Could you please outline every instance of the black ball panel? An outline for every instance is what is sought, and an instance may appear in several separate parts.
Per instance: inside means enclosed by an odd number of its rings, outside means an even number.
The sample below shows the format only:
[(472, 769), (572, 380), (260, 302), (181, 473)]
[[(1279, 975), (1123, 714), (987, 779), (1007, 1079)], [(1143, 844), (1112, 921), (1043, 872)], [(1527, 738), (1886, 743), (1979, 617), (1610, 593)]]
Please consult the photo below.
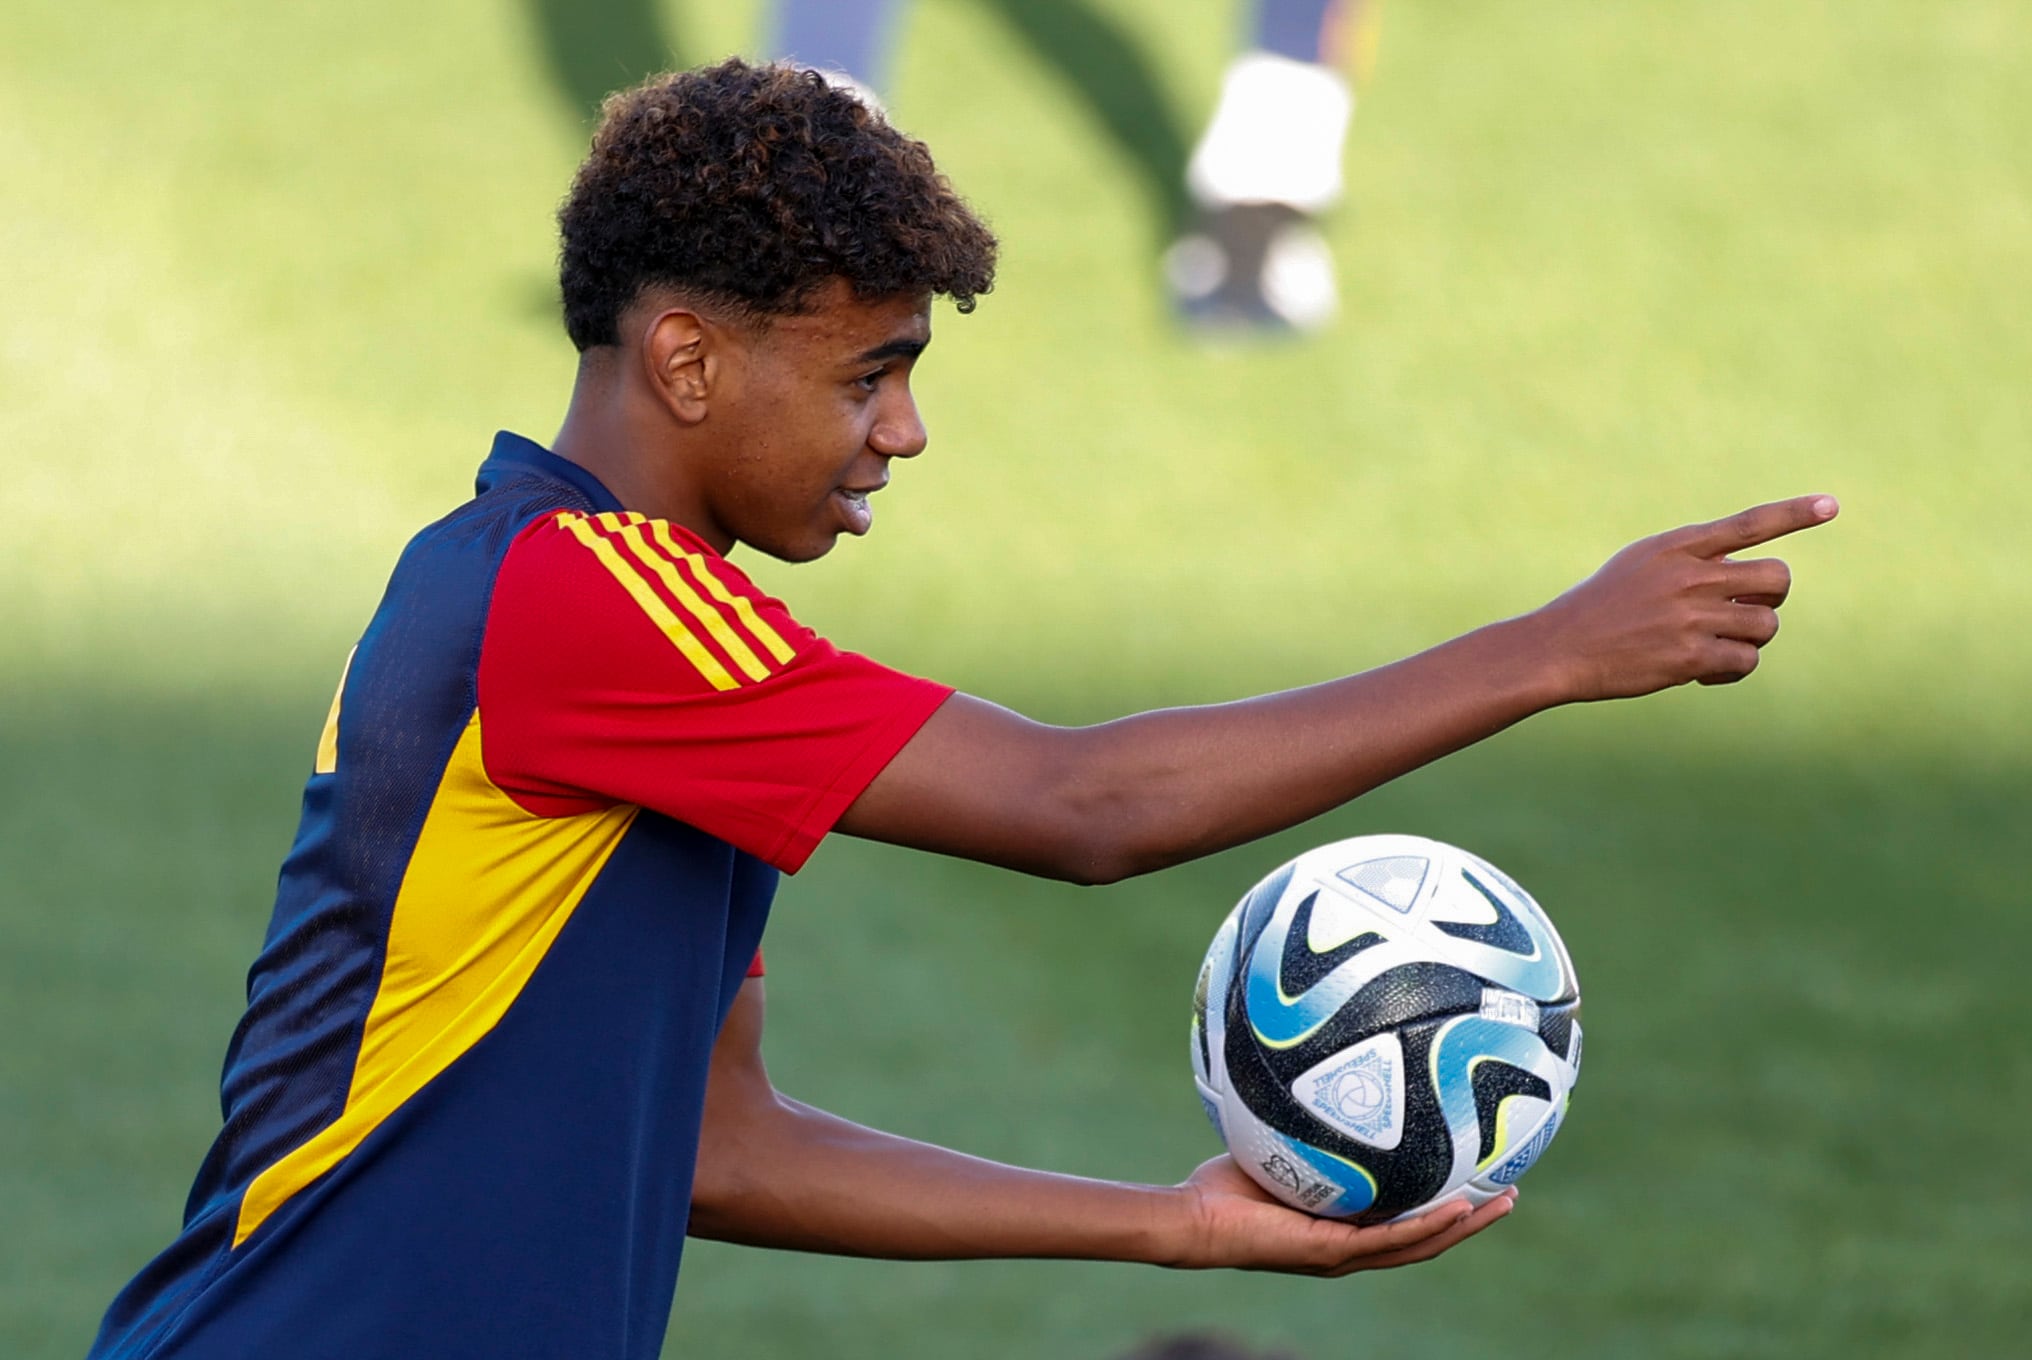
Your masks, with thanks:
[(1491, 1059), (1477, 1064), (1471, 1078), (1479, 1136), (1478, 1164), (1487, 1161), (1495, 1147), (1498, 1125), (1497, 1115), (1502, 1101), (1512, 1095), (1530, 1095), (1550, 1102), (1552, 1093), (1549, 1084), (1533, 1073), (1500, 1060)]
[(1561, 1006), (1541, 1008), (1538, 1033), (1549, 1049), (1565, 1061), (1572, 1062), (1575, 1056), (1572, 1050), (1573, 1032), (1580, 1015), (1580, 1003), (1575, 1001)]
[(1452, 1171), (1453, 1143), (1430, 1074), (1430, 1050), (1436, 1034), (1449, 1017), (1442, 1017), (1405, 1024), (1398, 1030), (1404, 1056), (1405, 1109), (1403, 1138), (1396, 1150), (1369, 1164), (1378, 1181), (1377, 1201), (1355, 1220), (1362, 1223), (1385, 1222), (1430, 1200), (1443, 1189)]
[(1291, 1049), (1264, 1051), (1267, 1062), (1287, 1084), (1331, 1055), (1379, 1034), (1425, 1018), (1441, 1018), (1478, 1010), (1485, 984), (1478, 976), (1444, 964), (1421, 962), (1390, 969), (1363, 986), (1319, 1031)]
[[(1371, 1206), (1351, 1220), (1360, 1223), (1384, 1222), (1430, 1199), (1444, 1186), (1452, 1168), (1453, 1143), (1429, 1075), (1429, 1054), (1434, 1035), (1447, 1016), (1404, 1025), (1397, 1030), (1403, 1051), (1404, 1131), (1398, 1147), (1386, 1152), (1354, 1139), (1320, 1119), (1291, 1094), (1290, 1083), (1297, 1074), (1283, 1076), (1271, 1061), (1281, 1056), (1257, 1043), (1238, 1004), (1230, 1012), (1223, 1050), (1230, 1088), (1258, 1120), (1286, 1136), (1362, 1165), (1377, 1181), (1377, 1198)], [(1325, 1045), (1322, 1057), (1342, 1046)]]
[(1319, 895), (1316, 889), (1304, 898), (1294, 910), (1279, 963), (1279, 983), (1286, 995), (1298, 996), (1309, 990), (1342, 964), (1364, 950), (1384, 943), (1384, 936), (1374, 931), (1366, 931), (1323, 953), (1315, 953), (1308, 943), (1313, 908)]

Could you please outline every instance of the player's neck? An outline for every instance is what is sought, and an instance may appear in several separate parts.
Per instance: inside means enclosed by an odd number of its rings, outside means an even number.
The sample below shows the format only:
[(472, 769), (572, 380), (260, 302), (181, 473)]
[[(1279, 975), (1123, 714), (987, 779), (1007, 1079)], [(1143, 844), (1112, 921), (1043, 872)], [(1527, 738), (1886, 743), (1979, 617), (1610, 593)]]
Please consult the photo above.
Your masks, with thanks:
[(647, 410), (604, 365), (582, 364), (566, 415), (552, 443), (552, 452), (590, 471), (624, 508), (689, 526), (696, 507), (679, 478), (672, 476), (683, 463), (670, 446), (670, 431), (656, 410)]

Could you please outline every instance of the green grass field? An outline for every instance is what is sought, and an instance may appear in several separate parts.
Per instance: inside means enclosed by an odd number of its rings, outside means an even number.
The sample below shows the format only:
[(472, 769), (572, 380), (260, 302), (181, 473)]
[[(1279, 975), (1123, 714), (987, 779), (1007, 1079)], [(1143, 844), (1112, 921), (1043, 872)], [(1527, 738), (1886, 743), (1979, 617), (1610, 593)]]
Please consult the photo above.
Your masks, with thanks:
[[(1003, 282), (973, 318), (942, 313), (919, 384), (934, 443), (883, 498), (877, 535), (812, 568), (744, 564), (840, 641), (1057, 721), (1243, 694), (1368, 666), (1548, 597), (1637, 534), (1808, 489), (1841, 494), (1843, 520), (1789, 547), (1799, 586), (1765, 670), (1746, 686), (1552, 714), (1275, 841), (1126, 885), (1085, 891), (842, 840), (784, 889), (770, 933), (772, 1070), (782, 1088), (855, 1117), (981, 1153), (1085, 1173), (1170, 1181), (1214, 1150), (1187, 1077), (1186, 1008), (1199, 952), (1235, 896), (1279, 858), (1329, 835), (1412, 830), (1473, 846), (1531, 885), (1561, 924), (1587, 991), (1589, 1063), (1568, 1128), (1500, 1229), (1430, 1268), (1330, 1283), (1060, 1264), (894, 1265), (694, 1247), (679, 1292), (672, 1355), (1102, 1359), (1153, 1330), (1208, 1325), (1309, 1356), (1843, 1357), (2023, 1355), (2032, 1237), (2024, 825), (2032, 814), (2032, 572), (2020, 522), (2032, 489), (2032, 13), (2010, 0), (1693, 0), (1651, 5), (1395, 0), (1350, 145), (1351, 205), (1333, 222), (1348, 312), (1317, 344), (1207, 351), (1176, 336), (1154, 285), (1165, 203), (1152, 177), (1209, 106), (1235, 11), (1137, 0), (920, 0), (892, 104), (1005, 236)], [(551, 217), (583, 140), (579, 101), (611, 33), (566, 4), (25, 3), (0, 9), (0, 914), (0, 1355), (79, 1355), (111, 1293), (168, 1237), (217, 1116), (215, 1078), (334, 677), (405, 537), (461, 497), (495, 427), (551, 434), (570, 380), (570, 351), (550, 313)], [(653, 27), (692, 61), (749, 43), (756, 6), (669, 4)], [(1067, 97), (1097, 53), (1137, 78), (1114, 103)]]

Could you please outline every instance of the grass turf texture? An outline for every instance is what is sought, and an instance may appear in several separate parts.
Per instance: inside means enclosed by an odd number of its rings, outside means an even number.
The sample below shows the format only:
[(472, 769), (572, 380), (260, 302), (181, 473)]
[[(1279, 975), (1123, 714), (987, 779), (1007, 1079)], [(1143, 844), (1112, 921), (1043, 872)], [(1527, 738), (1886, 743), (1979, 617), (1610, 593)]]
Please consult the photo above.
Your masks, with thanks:
[[(1152, 283), (1161, 212), (1122, 147), (1162, 150), (1206, 108), (1231, 31), (1219, 8), (1055, 1), (1011, 26), (993, 5), (921, 0), (893, 102), (1008, 241), (1003, 286), (972, 319), (943, 314), (920, 384), (935, 444), (881, 499), (879, 533), (810, 570), (745, 563), (841, 641), (1060, 721), (1239, 694), (1375, 663), (1545, 597), (1638, 532), (1809, 488), (1843, 494), (1845, 519), (1789, 548), (1802, 585), (1769, 670), (1743, 689), (1551, 715), (1271, 844), (1090, 893), (843, 841), (785, 888), (771, 932), (771, 1069), (785, 1090), (899, 1131), (1077, 1172), (1170, 1180), (1213, 1150), (1187, 1079), (1185, 1010), (1199, 951), (1233, 898), (1279, 857), (1329, 835), (1417, 830), (1487, 853), (1542, 896), (1573, 949), (1588, 999), (1589, 1060), (1571, 1121), (1509, 1224), (1434, 1267), (1332, 1284), (1060, 1264), (888, 1265), (693, 1247), (679, 1295), (673, 1354), (1103, 1356), (1152, 1329), (1207, 1323), (1312, 1355), (2003, 1356), (2020, 1344), (2032, 1187), (2017, 1143), (2032, 1111), (2021, 962), (2031, 954), (2017, 833), (2032, 810), (2024, 549), (2032, 222), (2032, 19), (2011, 3), (1394, 4), (1350, 149), (1353, 207), (1334, 221), (1349, 318), (1310, 346), (1204, 351), (1175, 336)], [(78, 1354), (110, 1293), (167, 1237), (216, 1115), (213, 1084), (332, 679), (404, 537), (460, 497), (495, 425), (548, 435), (569, 383), (569, 350), (549, 313), (550, 223), (580, 139), (569, 71), (535, 6), (125, 5), (30, 3), (0, 10), (0, 443), (9, 451), (0, 573), (0, 1345), (12, 1357)], [(1142, 52), (1168, 113), (1071, 103), (1038, 46), (1099, 31)], [(692, 59), (746, 42), (753, 6), (677, 7), (659, 17)]]

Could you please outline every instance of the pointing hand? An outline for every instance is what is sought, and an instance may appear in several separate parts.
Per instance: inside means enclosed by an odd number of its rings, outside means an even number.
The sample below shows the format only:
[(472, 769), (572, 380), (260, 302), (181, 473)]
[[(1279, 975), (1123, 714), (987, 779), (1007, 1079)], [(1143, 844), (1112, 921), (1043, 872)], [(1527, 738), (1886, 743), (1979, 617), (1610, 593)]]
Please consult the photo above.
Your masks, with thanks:
[(1731, 555), (1834, 518), (1839, 506), (1832, 496), (1813, 495), (1765, 504), (1713, 522), (1680, 528), (1640, 540), (1617, 553), (1596, 573), (1535, 613), (1544, 626), (1569, 697), (1578, 700), (1634, 697), (1693, 681), (1718, 685), (1743, 679), (1757, 667), (1760, 649), (1779, 632), (1777, 610), (1791, 590), (1790, 568), (1779, 558), (1738, 561)]

